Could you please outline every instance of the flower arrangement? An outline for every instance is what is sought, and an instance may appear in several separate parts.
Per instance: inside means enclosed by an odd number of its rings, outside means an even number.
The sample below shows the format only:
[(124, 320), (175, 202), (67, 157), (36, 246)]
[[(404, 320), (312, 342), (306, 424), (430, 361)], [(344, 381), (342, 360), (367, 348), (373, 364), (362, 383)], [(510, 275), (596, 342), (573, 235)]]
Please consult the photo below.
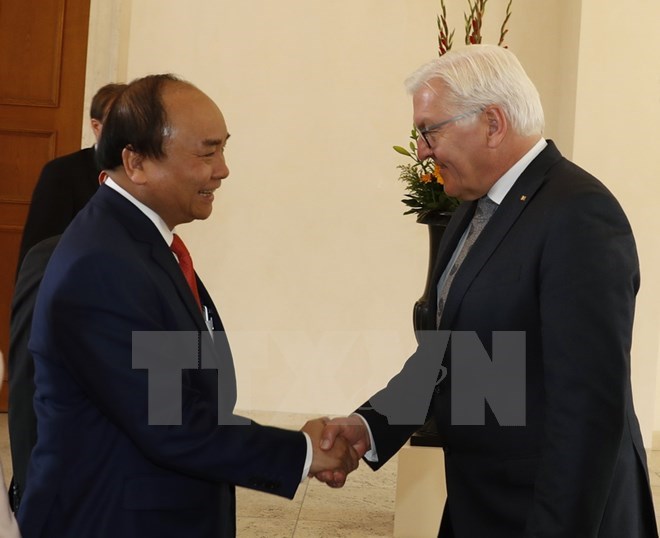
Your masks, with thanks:
[(417, 131), (414, 126), (410, 134), (409, 150), (400, 146), (394, 146), (395, 151), (412, 159), (412, 163), (397, 165), (400, 172), (399, 178), (406, 186), (407, 193), (402, 201), (409, 208), (404, 214), (417, 213), (420, 220), (426, 214), (433, 211), (441, 211), (450, 212), (455, 210), (459, 203), (458, 199), (445, 195), (444, 184), (439, 167), (432, 159), (420, 160), (417, 155)]
[[(409, 150), (401, 146), (393, 146), (394, 150), (412, 160), (413, 162), (396, 166), (400, 171), (399, 179), (404, 183), (406, 192), (403, 202), (408, 208), (403, 214), (417, 214), (419, 222), (430, 214), (437, 212), (453, 212), (459, 204), (458, 200), (447, 195), (444, 190), (444, 182), (439, 169), (432, 159), (420, 160), (417, 154), (417, 146), (418, 132), (414, 125), (410, 134)], [(465, 45), (482, 43), (482, 27), (485, 10), (488, 0), (468, 0), (469, 12), (464, 14), (465, 24)], [(445, 1), (441, 0), (441, 13), (437, 16), (438, 38), (438, 55), (441, 56), (451, 49), (453, 44), (454, 30), (450, 31), (447, 23)], [(511, 6), (513, 0), (509, 0), (506, 10), (505, 17), (500, 29), (499, 46), (504, 46), (504, 39), (508, 31), (506, 27), (511, 15)]]

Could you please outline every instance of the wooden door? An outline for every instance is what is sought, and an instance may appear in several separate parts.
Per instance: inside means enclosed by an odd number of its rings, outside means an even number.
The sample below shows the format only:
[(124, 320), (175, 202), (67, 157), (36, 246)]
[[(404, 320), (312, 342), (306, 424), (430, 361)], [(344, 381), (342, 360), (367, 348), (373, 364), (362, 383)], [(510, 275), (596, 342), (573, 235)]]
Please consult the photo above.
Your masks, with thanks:
[(20, 241), (33, 189), (42, 166), (54, 157), (79, 150), (81, 140), (90, 0), (0, 0), (0, 347), (5, 357), (5, 374), (0, 395), (0, 410), (7, 409), (7, 375), (6, 360), (8, 349), (10, 308)]

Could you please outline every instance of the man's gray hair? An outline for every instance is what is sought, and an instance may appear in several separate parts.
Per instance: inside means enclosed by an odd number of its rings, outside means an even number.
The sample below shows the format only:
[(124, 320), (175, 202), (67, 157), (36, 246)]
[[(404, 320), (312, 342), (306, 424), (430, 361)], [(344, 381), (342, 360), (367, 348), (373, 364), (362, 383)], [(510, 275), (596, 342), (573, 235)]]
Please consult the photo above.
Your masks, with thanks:
[(442, 56), (422, 66), (406, 79), (405, 86), (412, 95), (434, 78), (442, 80), (448, 90), (447, 106), (453, 114), (461, 114), (496, 104), (502, 107), (515, 132), (524, 136), (538, 134), (542, 134), (544, 127), (544, 115), (538, 91), (527, 75), (516, 56), (507, 49), (494, 45), (469, 45), (462, 48), (449, 51)]

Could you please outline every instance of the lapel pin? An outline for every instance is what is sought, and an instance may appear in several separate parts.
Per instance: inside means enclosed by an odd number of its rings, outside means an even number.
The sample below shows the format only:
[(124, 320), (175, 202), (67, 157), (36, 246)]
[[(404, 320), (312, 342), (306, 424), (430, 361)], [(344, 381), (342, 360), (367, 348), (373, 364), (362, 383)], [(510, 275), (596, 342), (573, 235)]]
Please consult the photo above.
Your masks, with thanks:
[(527, 197), (526, 195), (522, 195), (520, 198), (520, 201), (524, 202), (525, 200), (526, 202)]

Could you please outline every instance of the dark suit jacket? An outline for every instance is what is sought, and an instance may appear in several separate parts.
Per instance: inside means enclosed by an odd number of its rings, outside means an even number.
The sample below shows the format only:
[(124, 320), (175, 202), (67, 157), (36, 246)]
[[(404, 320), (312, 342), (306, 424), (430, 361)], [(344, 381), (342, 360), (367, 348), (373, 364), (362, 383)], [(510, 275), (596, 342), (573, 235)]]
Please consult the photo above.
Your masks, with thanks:
[[(108, 187), (103, 187), (69, 226), (51, 258), (38, 295), (29, 347), (35, 362), (35, 405), (38, 433), (18, 516), (24, 538), (90, 536), (97, 538), (234, 536), (235, 532), (234, 484), (292, 498), (301, 480), (307, 445), (302, 433), (261, 426), (254, 423), (238, 424), (232, 414), (236, 396), (233, 363), (217, 310), (203, 285), (198, 279), (201, 301), (211, 309), (216, 330), (212, 344), (203, 318), (177, 263), (158, 230), (133, 204)], [(169, 407), (181, 413), (180, 425), (150, 425), (150, 411)], [(146, 358), (179, 367), (174, 378), (157, 378), (143, 366)], [(151, 382), (169, 387), (170, 399), (149, 404)], [(147, 330), (153, 345), (132, 345)], [(180, 393), (182, 405), (172, 405)], [(192, 336), (192, 345), (180, 345)]]
[(32, 357), (28, 350), (28, 344), (37, 292), (48, 262), (60, 236), (42, 240), (28, 252), (20, 269), (15, 286), (11, 310), (10, 339), (8, 360), (9, 370), (9, 401), (8, 420), (13, 472), (12, 485), (10, 489), (10, 501), (15, 512), (18, 508), (24, 488), (29, 458), (36, 441), (36, 419), (33, 408), (34, 386), (34, 365)]
[[(492, 357), (493, 331), (523, 331), (525, 346), (525, 426), (501, 426), (489, 405), (485, 405), (485, 425), (461, 425), (452, 420), (452, 349), (444, 350), (438, 331), (420, 336), (420, 347), (394, 379), (359, 410), (371, 424), (379, 459), (377, 469), (401, 447), (427, 413), (435, 418), (444, 445), (448, 496), (440, 535), (459, 538), (577, 537), (630, 538), (657, 536), (642, 438), (633, 407), (630, 379), (630, 351), (635, 297), (639, 284), (638, 260), (631, 228), (619, 204), (600, 182), (561, 156), (552, 142), (523, 172), (468, 254), (455, 277), (443, 311), (440, 330), (473, 332)], [(443, 237), (435, 269), (435, 282), (439, 279), (474, 211), (476, 202), (461, 204)], [(423, 410), (415, 420), (407, 420), (399, 410), (412, 402)], [(440, 364), (447, 369), (447, 377), (433, 390)]]
[(90, 147), (55, 159), (47, 163), (43, 168), (32, 195), (31, 203), (24, 229), (19, 251), (18, 270), (29, 249), (42, 240), (62, 233), (75, 216), (85, 205), (97, 190), (100, 170), (95, 160), (95, 147)]

